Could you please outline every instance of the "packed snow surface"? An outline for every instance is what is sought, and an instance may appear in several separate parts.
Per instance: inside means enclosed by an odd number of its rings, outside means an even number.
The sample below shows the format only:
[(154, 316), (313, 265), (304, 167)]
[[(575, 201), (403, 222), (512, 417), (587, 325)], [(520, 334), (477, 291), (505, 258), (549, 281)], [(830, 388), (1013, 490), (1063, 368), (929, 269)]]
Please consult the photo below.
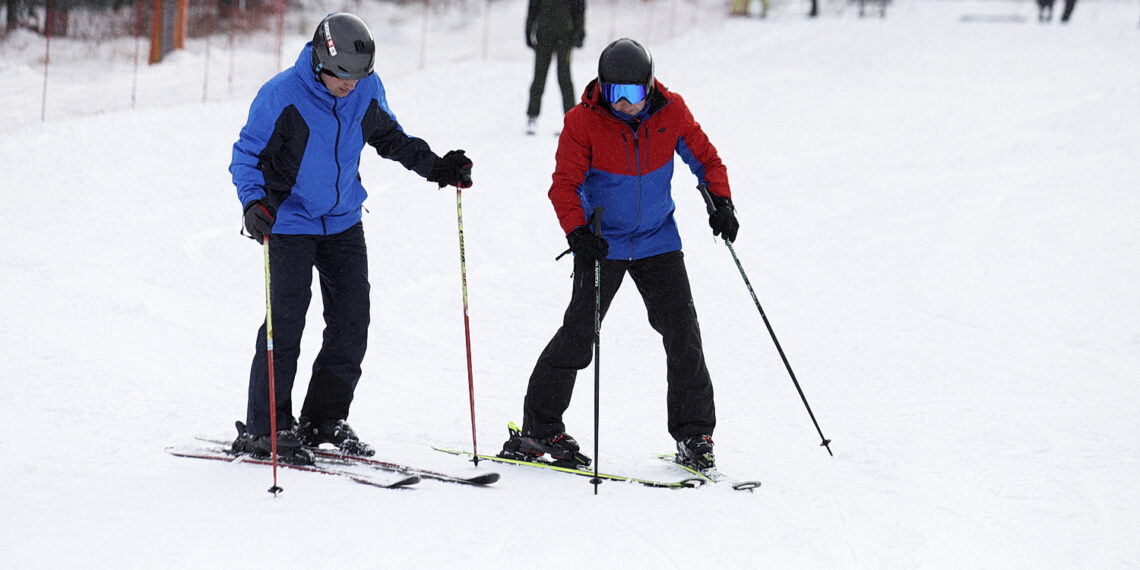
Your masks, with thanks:
[[(227, 439), (244, 412), (253, 338), (265, 311), (261, 249), (239, 234), (240, 211), (226, 167), (260, 74), (227, 94), (85, 115), (49, 105), (47, 117), (0, 130), (0, 378), (0, 567), (9, 568), (1115, 568), (1140, 566), (1140, 456), (1134, 439), (1140, 428), (1140, 65), (1136, 2), (1081, 0), (1068, 26), (1037, 24), (1033, 2), (895, 2), (885, 18), (858, 18), (855, 8), (827, 2), (818, 20), (804, 18), (805, 6), (777, 4), (768, 20), (685, 15), (668, 21), (670, 2), (655, 4), (655, 21), (614, 15), (612, 3), (590, 4), (587, 46), (574, 54), (576, 90), (591, 78), (599, 51), (615, 36), (643, 38), (655, 55), (658, 78), (684, 96), (728, 165), (741, 224), (737, 252), (835, 455), (828, 456), (725, 245), (712, 238), (693, 176), (679, 163), (673, 185), (678, 218), (717, 399), (717, 455), (723, 472), (764, 481), (752, 494), (717, 486), (675, 492), (610, 482), (595, 490), (586, 478), (470, 461), (433, 451), (431, 445), (472, 448), (455, 196), (370, 153), (363, 161), (373, 305), (369, 351), (349, 421), (384, 459), (462, 474), (496, 470), (503, 478), (487, 489), (425, 481), (412, 490), (389, 491), (290, 470), (279, 473), (282, 495), (270, 495), (271, 469), (175, 458), (163, 450), (203, 435)], [(552, 73), (537, 136), (523, 135), (532, 57), (521, 41), (525, 2), (509, 0), (435, 35), (425, 66), (416, 64), (419, 18), (372, 17), (382, 47), (377, 66), (401, 123), (440, 152), (463, 147), (474, 160), (476, 185), (462, 194), (479, 451), (495, 453), (520, 414), (527, 378), (538, 354), (558, 326), (570, 292), (570, 263), (553, 259), (566, 245), (546, 196), (561, 119)], [(682, 472), (651, 457), (674, 446), (665, 429), (663, 351), (632, 283), (625, 283), (602, 329), (600, 435), (593, 434), (593, 370), (583, 370), (567, 425), (606, 472), (678, 480)], [(27, 35), (14, 34), (3, 44), (4, 106), (39, 118), (43, 62), (25, 54)], [(61, 64), (51, 70), (56, 98), (70, 79), (96, 99), (108, 86), (130, 83), (131, 66), (104, 64), (102, 74)], [(310, 313), (295, 395), (300, 400), (321, 334), (319, 294)], [(141, 76), (201, 76), (200, 52), (188, 49)], [(306, 33), (288, 35), (283, 61), (290, 64)], [(486, 24), (490, 49), (478, 48)]]

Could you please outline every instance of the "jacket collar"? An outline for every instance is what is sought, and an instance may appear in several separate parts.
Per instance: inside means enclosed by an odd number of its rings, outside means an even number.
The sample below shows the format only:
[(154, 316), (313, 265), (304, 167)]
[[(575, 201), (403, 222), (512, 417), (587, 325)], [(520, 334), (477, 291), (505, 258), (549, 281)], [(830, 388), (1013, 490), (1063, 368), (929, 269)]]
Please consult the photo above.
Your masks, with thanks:
[(324, 101), (331, 105), (335, 102), (336, 97), (330, 92), (313, 69), (312, 56), (312, 43), (308, 41), (302, 49), (293, 67), (294, 72), (301, 81), (307, 91), (319, 100)]

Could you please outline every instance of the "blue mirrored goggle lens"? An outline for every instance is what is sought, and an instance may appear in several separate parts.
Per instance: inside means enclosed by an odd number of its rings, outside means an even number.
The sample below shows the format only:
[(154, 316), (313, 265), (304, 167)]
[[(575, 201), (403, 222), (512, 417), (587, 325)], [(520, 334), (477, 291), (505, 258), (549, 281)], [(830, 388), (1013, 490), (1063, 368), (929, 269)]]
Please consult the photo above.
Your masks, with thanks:
[(643, 101), (646, 97), (646, 86), (639, 84), (603, 84), (602, 88), (604, 97), (612, 104), (616, 103), (622, 99), (626, 99), (631, 104), (635, 105)]

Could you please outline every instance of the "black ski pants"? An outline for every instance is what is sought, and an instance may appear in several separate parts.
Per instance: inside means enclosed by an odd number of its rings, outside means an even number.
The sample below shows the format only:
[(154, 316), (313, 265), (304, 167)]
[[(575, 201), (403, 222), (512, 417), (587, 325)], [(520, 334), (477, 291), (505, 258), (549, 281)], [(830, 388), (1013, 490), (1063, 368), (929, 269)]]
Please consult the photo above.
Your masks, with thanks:
[[(698, 322), (682, 252), (678, 251), (636, 260), (606, 260), (601, 263), (601, 317), (605, 315), (626, 274), (630, 275), (643, 299), (651, 327), (661, 335), (667, 359), (667, 417), (669, 433), (677, 440), (696, 434), (712, 434), (715, 427), (713, 388), (705, 362)], [(589, 365), (592, 359), (595, 303), (594, 262), (582, 256), (575, 256), (573, 291), (562, 325), (540, 355), (530, 378), (524, 404), (523, 433), (529, 436), (542, 437), (565, 431), (562, 415), (570, 403), (577, 372)]]
[(557, 78), (561, 91), (564, 114), (575, 105), (574, 93), (571, 75), (571, 60), (572, 46), (566, 42), (545, 42), (539, 41), (534, 48), (535, 54), (534, 76), (530, 89), (530, 95), (527, 113), (528, 117), (537, 117), (540, 113), (542, 98), (551, 60), (556, 57), (557, 63)]
[[(316, 357), (301, 414), (316, 421), (328, 419), (346, 419), (361, 372), (361, 364), (366, 350), (370, 311), (367, 253), (362, 223), (358, 223), (342, 233), (333, 235), (287, 235), (275, 234), (270, 237), (270, 269), (274, 364), (278, 430), (289, 427), (292, 416), (292, 391), (305, 321), (311, 298), (313, 267), (318, 271), (325, 324), (322, 347)], [(257, 334), (255, 355), (251, 367), (247, 413), (247, 432), (254, 435), (268, 434), (270, 430), (266, 327), (264, 322)]]
[(1068, 22), (1075, 6), (1076, 0), (1065, 0), (1063, 12), (1061, 18), (1061, 22)]

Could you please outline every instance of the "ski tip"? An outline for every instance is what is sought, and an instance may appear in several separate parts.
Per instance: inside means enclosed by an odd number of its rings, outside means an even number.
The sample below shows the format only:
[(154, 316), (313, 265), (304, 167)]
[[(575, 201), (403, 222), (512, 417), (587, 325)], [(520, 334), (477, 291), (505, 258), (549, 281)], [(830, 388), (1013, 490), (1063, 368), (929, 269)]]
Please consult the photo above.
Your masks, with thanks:
[(484, 485), (492, 484), (500, 480), (500, 473), (492, 472), (473, 477), (467, 479), (467, 481), (473, 484)]
[(388, 487), (393, 488), (407, 487), (408, 486), (415, 485), (421, 482), (421, 477), (418, 475), (411, 475), (404, 478), (394, 482), (388, 485)]

